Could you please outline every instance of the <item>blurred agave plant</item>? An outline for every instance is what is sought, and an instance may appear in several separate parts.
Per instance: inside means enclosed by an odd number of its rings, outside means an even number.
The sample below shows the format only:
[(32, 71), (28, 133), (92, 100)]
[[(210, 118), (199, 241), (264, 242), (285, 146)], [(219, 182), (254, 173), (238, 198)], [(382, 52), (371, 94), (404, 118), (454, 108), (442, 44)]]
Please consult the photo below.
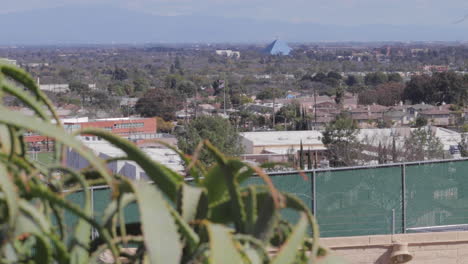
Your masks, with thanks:
[[(105, 131), (93, 129), (82, 130), (75, 134), (68, 134), (62, 126), (52, 104), (35, 83), (24, 71), (10, 66), (0, 65), (0, 98), (6, 95), (14, 96), (34, 112), (34, 116), (26, 116), (0, 105), (0, 263), (7, 263), (185, 263), (253, 263), (342, 263), (319, 246), (319, 231), (314, 217), (304, 203), (294, 196), (278, 191), (263, 171), (236, 159), (225, 157), (208, 142), (203, 142), (198, 149), (206, 148), (216, 160), (215, 164), (208, 168), (198, 162), (196, 153), (192, 158), (175, 150), (185, 163), (187, 175), (183, 176), (152, 160), (134, 144)], [(23, 134), (28, 131), (32, 131), (54, 139), (55, 143), (53, 163), (46, 166), (29, 158)], [(77, 134), (96, 135), (121, 149), (126, 155), (110, 160), (103, 160), (97, 157), (76, 138)], [(116, 160), (133, 160), (144, 170), (152, 182), (132, 181), (120, 175), (112, 175), (105, 165)], [(94, 218), (91, 203), (90, 186), (103, 183), (109, 186), (112, 197), (101, 219)], [(125, 207), (136, 203), (139, 207), (141, 230), (141, 235), (128, 235), (123, 214)], [(90, 166), (82, 170), (74, 170), (63, 165), (63, 154), (66, 148), (71, 148), (89, 161)], [(281, 219), (280, 210), (289, 208), (298, 212), (300, 216), (294, 226)], [(262, 177), (266, 185), (241, 187), (241, 182), (254, 175)], [(67, 196), (74, 192), (83, 192), (85, 198), (82, 203), (73, 203)], [(78, 220), (72, 224), (65, 222), (64, 212), (73, 214)], [(99, 237), (92, 239), (91, 229), (98, 231)], [(189, 184), (186, 180), (187, 176), (193, 179)]]

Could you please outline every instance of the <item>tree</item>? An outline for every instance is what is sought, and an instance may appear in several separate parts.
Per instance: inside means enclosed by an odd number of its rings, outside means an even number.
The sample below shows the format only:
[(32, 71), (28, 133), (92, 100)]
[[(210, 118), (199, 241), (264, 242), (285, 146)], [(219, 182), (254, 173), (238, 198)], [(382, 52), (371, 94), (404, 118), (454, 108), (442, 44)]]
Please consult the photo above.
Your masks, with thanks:
[(360, 92), (358, 96), (358, 100), (359, 104), (368, 105), (375, 103), (382, 105), (388, 106), (392, 106), (398, 103), (403, 100), (403, 97), (405, 86), (403, 83), (389, 82), (388, 83), (384, 83), (377, 86), (373, 89), (365, 91)]
[(422, 127), (427, 126), (428, 122), (427, 118), (423, 116), (418, 116), (416, 119), (415, 123), (415, 127), (419, 127), (418, 128)]
[(386, 74), (382, 72), (377, 72), (373, 73), (367, 73), (364, 79), (366, 85), (377, 85), (382, 84), (388, 81), (388, 78)]
[(323, 134), (322, 142), (326, 146), (328, 150), (327, 152), (330, 165), (334, 167), (358, 165), (359, 161), (359, 152), (360, 146), (356, 138), (358, 131), (357, 124), (349, 117), (346, 114), (342, 113), (337, 115), (335, 119), (327, 125)]
[(343, 87), (340, 85), (336, 90), (335, 95), (335, 99), (334, 99), (336, 104), (340, 106), (340, 108), (342, 107), (344, 98), (344, 92), (345, 94)]
[(399, 73), (390, 73), (392, 74), (388, 74), (388, 82), (403, 82), (403, 79)]
[(461, 136), (461, 140), (458, 145), (459, 150), (462, 157), (468, 157), (468, 135), (465, 133), (464, 132)]
[(391, 151), (392, 157), (392, 162), (395, 163), (398, 161), (398, 153), (396, 145), (396, 138), (394, 135), (392, 138), (392, 153)]
[(435, 104), (446, 103), (451, 103), (463, 105), (468, 101), (468, 91), (466, 88), (468, 84), (468, 80), (466, 77), (454, 72), (442, 72), (440, 73), (435, 73), (431, 76), (426, 75), (418, 76), (414, 76), (406, 86), (404, 93), (404, 97), (414, 103), (418, 103), (423, 102)]
[(345, 81), (346, 85), (351, 86), (352, 86), (356, 85), (360, 83), (359, 79), (354, 75), (348, 75), (347, 79)]
[(340, 80), (344, 77), (339, 73), (334, 71), (330, 71), (327, 75), (327, 78), (332, 78), (338, 80)]
[(262, 100), (274, 99), (285, 95), (285, 92), (278, 88), (272, 87), (265, 89), (259, 93), (257, 95), (257, 99)]
[(320, 72), (316, 74), (312, 77), (312, 81), (319, 82), (323, 82), (327, 77), (327, 75), (322, 72)]
[(112, 73), (112, 79), (115, 80), (120, 81), (124, 81), (124, 80), (128, 79), (128, 74), (126, 70), (122, 68), (116, 66)]
[(137, 79), (133, 80), (134, 91), (142, 93), (147, 91), (148, 90), (150, 86), (147, 80), (148, 79), (142, 78), (135, 78)]
[(169, 133), (171, 133), (173, 130), (175, 126), (173, 122), (169, 121), (166, 121), (160, 117), (156, 117), (157, 126), (158, 132)]
[(409, 137), (405, 140), (404, 145), (404, 154), (406, 161), (420, 161), (427, 160), (440, 159), (444, 157), (444, 153), (443, 146), (440, 139), (436, 137), (429, 127), (422, 127), (412, 131)]
[(175, 119), (175, 112), (183, 108), (183, 101), (180, 100), (180, 95), (175, 91), (166, 89), (162, 89), (152, 89), (145, 93), (143, 97), (138, 100), (135, 107), (137, 113), (144, 117), (154, 117), (158, 116), (162, 118), (167, 121)]
[(428, 97), (427, 96), (429, 88), (430, 87), (432, 86), (431, 77), (427, 75), (421, 75), (419, 76), (413, 76), (409, 82), (407, 84), (404, 91), (404, 98), (411, 101), (414, 104), (424, 102), (428, 102)]
[(396, 104), (403, 100), (403, 95), (405, 87), (405, 85), (401, 83), (393, 82), (389, 82), (387, 83), (381, 84), (376, 87), (376, 95), (375, 93), (376, 98), (375, 99), (377, 104), (388, 106), (391, 106)]
[[(242, 153), (242, 149), (239, 135), (234, 126), (233, 127), (229, 121), (219, 116), (202, 116), (193, 120), (187, 125), (186, 125), (177, 133), (178, 145), (181, 150), (189, 154), (194, 154), (200, 142), (204, 140), (208, 140), (221, 151), (227, 155), (232, 156), (237, 156)], [(201, 151), (199, 158), (206, 164), (210, 164), (214, 161), (207, 151)]]

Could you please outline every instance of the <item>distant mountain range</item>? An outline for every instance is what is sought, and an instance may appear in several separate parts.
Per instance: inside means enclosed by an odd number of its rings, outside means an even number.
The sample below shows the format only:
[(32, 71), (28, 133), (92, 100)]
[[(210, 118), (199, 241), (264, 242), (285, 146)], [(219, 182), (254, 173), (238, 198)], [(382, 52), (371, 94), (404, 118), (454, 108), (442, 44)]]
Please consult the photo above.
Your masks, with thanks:
[(193, 42), (233, 42), (248, 43), (272, 41), (277, 35), (287, 42), (349, 41), (468, 41), (468, 28), (458, 25), (436, 26), (419, 26), (409, 25), (405, 26), (381, 25), (343, 26), (306, 23), (291, 23), (278, 21), (215, 17), (191, 16), (159, 16), (116, 8), (96, 7), (89, 8), (81, 7), (61, 7), (57, 8), (5, 14), (0, 14), (0, 45), (23, 44), (31, 45), (38, 44), (97, 44), (124, 43), (129, 44), (156, 43), (161, 42), (170, 43)]

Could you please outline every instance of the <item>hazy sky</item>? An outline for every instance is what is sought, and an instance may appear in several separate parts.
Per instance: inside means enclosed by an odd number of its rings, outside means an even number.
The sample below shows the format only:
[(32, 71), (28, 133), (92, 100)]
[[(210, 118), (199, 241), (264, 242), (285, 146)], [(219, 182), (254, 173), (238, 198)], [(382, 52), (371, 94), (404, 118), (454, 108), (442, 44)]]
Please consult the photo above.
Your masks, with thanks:
[[(161, 15), (192, 15), (242, 17), (279, 20), (297, 22), (311, 22), (325, 24), (347, 25), (370, 24), (385, 24), (438, 25), (450, 25), (466, 16), (468, 12), (468, 1), (464, 0), (332, 0), (192, 0), (14, 0), (0, 0), (1, 13), (42, 8), (56, 7), (66, 5), (80, 5), (91, 6), (95, 4), (104, 4), (116, 7), (126, 8)], [(468, 26), (468, 21), (462, 21), (461, 25)]]

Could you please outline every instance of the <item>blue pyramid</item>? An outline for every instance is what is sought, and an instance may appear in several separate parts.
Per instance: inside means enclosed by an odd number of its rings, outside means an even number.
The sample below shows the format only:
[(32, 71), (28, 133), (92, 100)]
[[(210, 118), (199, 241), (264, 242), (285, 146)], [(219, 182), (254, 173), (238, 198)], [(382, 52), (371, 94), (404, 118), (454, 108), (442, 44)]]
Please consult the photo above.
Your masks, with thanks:
[(264, 49), (264, 53), (272, 55), (289, 55), (292, 50), (286, 43), (279, 40), (275, 40)]

